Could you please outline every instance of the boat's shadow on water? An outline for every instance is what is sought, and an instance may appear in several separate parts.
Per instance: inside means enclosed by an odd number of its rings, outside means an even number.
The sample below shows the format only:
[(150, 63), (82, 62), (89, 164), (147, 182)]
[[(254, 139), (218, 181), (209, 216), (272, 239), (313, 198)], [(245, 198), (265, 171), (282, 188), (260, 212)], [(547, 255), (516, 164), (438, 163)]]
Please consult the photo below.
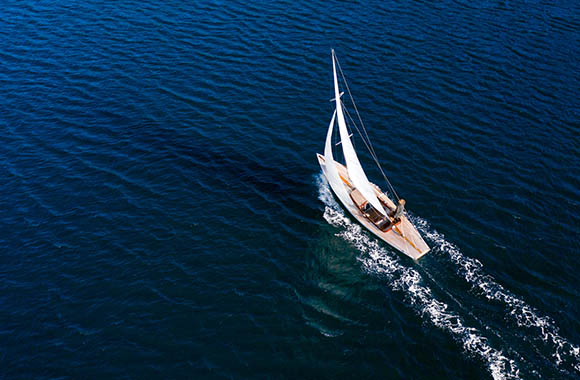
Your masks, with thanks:
[[(231, 187), (241, 187), (248, 197), (258, 197), (261, 201), (272, 204), (290, 213), (294, 217), (298, 216), (315, 222), (318, 217), (319, 204), (312, 199), (312, 193), (311, 168), (290, 162), (281, 162), (277, 160), (266, 161), (258, 158), (250, 152), (242, 151), (235, 146), (218, 146), (214, 144), (194, 146), (181, 146), (178, 151), (196, 166), (203, 166), (203, 171), (220, 183), (224, 189)], [(286, 218), (286, 212), (280, 212), (278, 216)]]

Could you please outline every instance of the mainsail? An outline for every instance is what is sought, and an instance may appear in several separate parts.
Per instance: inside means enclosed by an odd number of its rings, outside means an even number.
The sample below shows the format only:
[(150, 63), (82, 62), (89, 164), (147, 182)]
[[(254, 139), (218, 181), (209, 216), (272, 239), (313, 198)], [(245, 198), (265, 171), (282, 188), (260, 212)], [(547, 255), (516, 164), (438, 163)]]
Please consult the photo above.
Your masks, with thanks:
[(376, 196), (371, 184), (369, 182), (364, 171), (361, 166), (349, 136), (340, 99), (340, 94), (338, 86), (334, 49), (332, 52), (334, 85), (336, 106), (336, 111), (341, 139), (341, 143), (346, 163), (347, 170), (351, 181), (364, 197), (364, 198), (370, 202), (372, 206), (384, 215), (387, 215), (387, 213)]
[(339, 175), (333, 155), (332, 150), (332, 141), (333, 127), (335, 122), (336, 110), (332, 117), (327, 134), (324, 154), (325, 160), (326, 177), (333, 190), (339, 199), (347, 206), (353, 206), (353, 203), (344, 184)]

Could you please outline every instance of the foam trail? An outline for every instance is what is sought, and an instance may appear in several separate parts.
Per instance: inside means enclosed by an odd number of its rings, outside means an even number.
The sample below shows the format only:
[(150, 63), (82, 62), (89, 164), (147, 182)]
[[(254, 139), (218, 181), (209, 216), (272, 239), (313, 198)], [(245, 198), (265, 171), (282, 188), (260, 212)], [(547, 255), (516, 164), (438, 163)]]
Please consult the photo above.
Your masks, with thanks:
[(560, 367), (568, 363), (580, 374), (580, 347), (571, 343), (559, 334), (559, 329), (549, 317), (540, 315), (537, 310), (507, 290), (489, 275), (484, 273), (482, 263), (475, 259), (464, 256), (455, 245), (446, 241), (444, 235), (432, 229), (427, 221), (419, 217), (412, 216), (412, 222), (435, 247), (432, 248), (448, 254), (452, 261), (458, 268), (458, 272), (475, 289), (479, 289), (487, 299), (503, 303), (507, 308), (507, 312), (516, 322), (519, 327), (534, 329), (539, 333), (539, 338), (546, 344), (550, 345), (554, 351), (552, 355), (556, 361), (556, 365)]
[(491, 374), (494, 379), (512, 379), (519, 378), (519, 371), (514, 360), (507, 358), (502, 352), (491, 347), (487, 339), (481, 335), (476, 328), (465, 326), (461, 318), (456, 314), (448, 309), (448, 305), (434, 298), (430, 288), (424, 286), (420, 273), (413, 269), (403, 266), (396, 257), (380, 246), (376, 240), (365, 234), (359, 225), (351, 222), (345, 215), (340, 206), (336, 203), (324, 178), (320, 176), (318, 181), (319, 187), (319, 198), (326, 204), (324, 217), (331, 225), (343, 229), (336, 235), (342, 237), (360, 251), (359, 259), (370, 273), (378, 273), (387, 277), (389, 286), (394, 290), (403, 292), (414, 308), (421, 316), (426, 317), (436, 326), (448, 332), (460, 343), (468, 354), (481, 358), (487, 365)]

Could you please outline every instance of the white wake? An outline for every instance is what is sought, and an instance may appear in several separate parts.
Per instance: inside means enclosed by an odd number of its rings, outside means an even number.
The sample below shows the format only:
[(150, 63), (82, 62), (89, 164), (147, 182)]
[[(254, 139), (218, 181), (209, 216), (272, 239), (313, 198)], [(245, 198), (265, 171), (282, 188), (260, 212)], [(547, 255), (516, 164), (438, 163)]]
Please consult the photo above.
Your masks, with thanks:
[(470, 355), (478, 357), (486, 363), (493, 378), (498, 379), (510, 379), (519, 378), (519, 371), (514, 360), (508, 358), (500, 351), (491, 347), (488, 341), (476, 328), (465, 326), (461, 317), (449, 309), (448, 305), (436, 299), (432, 293), (431, 289), (426, 286), (419, 272), (411, 268), (403, 266), (396, 255), (381, 247), (376, 239), (369, 237), (358, 224), (352, 222), (345, 215), (341, 207), (337, 204), (332, 195), (328, 185), (323, 176), (318, 178), (319, 186), (319, 198), (325, 205), (324, 218), (332, 225), (341, 229), (338, 235), (354, 246), (360, 253), (358, 258), (369, 272), (385, 276), (389, 285), (393, 290), (403, 292), (415, 311), (439, 328), (451, 334), (453, 338), (461, 343), (465, 351)]
[(559, 334), (559, 329), (549, 317), (540, 315), (539, 311), (532, 307), (503, 287), (488, 274), (484, 273), (482, 263), (475, 259), (464, 256), (456, 246), (446, 241), (443, 235), (430, 227), (428, 222), (419, 217), (412, 217), (412, 222), (427, 239), (431, 243), (433, 252), (437, 250), (449, 255), (450, 259), (457, 267), (457, 272), (475, 289), (479, 289), (488, 300), (496, 301), (504, 304), (508, 315), (513, 318), (519, 327), (531, 329), (539, 333), (535, 336), (552, 348), (556, 364), (560, 367), (567, 362), (580, 374), (580, 347), (573, 344)]

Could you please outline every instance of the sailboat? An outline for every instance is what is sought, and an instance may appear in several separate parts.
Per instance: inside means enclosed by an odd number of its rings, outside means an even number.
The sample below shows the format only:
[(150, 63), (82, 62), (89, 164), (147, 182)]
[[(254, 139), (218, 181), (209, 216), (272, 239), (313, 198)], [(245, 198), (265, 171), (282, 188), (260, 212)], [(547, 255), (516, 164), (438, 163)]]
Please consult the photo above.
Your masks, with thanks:
[[(334, 87), (334, 102), (336, 106), (328, 128), (325, 145), (324, 154), (316, 154), (323, 172), (332, 190), (336, 196), (353, 217), (372, 233), (399, 251), (415, 260), (417, 260), (428, 252), (429, 248), (402, 208), (397, 209), (395, 202), (375, 184), (369, 181), (360, 163), (349, 134), (345, 117), (345, 108), (341, 100), (342, 93), (340, 91), (337, 76), (337, 58), (333, 49), (332, 56)], [(335, 121), (338, 125), (340, 140), (336, 145), (341, 145), (345, 161), (344, 165), (333, 158), (333, 143), (332, 139)], [(366, 136), (360, 135), (390, 187), (395, 198), (399, 197), (384, 174), (359, 115), (360, 124), (364, 131)], [(342, 77), (351, 98), (350, 91), (343, 75)], [(358, 110), (353, 100), (354, 107), (358, 116)]]

